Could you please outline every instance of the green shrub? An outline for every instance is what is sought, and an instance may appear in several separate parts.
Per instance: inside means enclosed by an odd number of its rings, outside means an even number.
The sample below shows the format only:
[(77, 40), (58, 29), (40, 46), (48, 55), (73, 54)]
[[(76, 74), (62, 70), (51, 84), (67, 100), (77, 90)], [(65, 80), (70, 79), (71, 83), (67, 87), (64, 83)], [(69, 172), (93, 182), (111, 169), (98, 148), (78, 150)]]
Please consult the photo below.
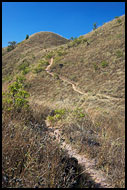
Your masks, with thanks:
[(82, 109), (81, 108), (77, 108), (73, 111), (73, 115), (77, 118), (84, 118), (85, 116), (85, 114), (84, 114)]
[(47, 119), (53, 122), (55, 122), (59, 120), (63, 119), (66, 112), (66, 110), (64, 109), (56, 109), (54, 113), (54, 116), (50, 116), (46, 117), (49, 118)]
[(87, 39), (85, 38), (81, 40), (83, 41), (81, 42), (87, 42)]
[(18, 67), (20, 71), (22, 71), (26, 69), (28, 66), (29, 68), (29, 62), (26, 60), (24, 60)]
[(24, 60), (18, 67), (19, 70), (23, 72), (22, 73), (23, 75), (27, 74), (30, 70), (29, 66), (29, 62), (26, 60)]
[(7, 49), (7, 53), (8, 52), (12, 50), (16, 47), (16, 41), (11, 41), (13, 42), (9, 42), (7, 43), (11, 45), (8, 45)]
[(97, 23), (94, 23), (93, 26), (93, 30), (96, 30), (97, 28)]
[(34, 69), (34, 73), (39, 73), (43, 71), (43, 68), (41, 67), (37, 67)]
[(58, 56), (63, 56), (67, 54), (67, 52), (58, 50), (57, 52)]
[(74, 37), (71, 37), (70, 40), (74, 40)]
[(85, 38), (83, 38), (83, 36), (78, 37), (80, 38), (74, 38), (73, 41), (69, 42), (68, 47), (68, 48), (77, 46), (78, 45), (82, 43), (87, 42), (87, 39)]
[(46, 59), (50, 59), (54, 56), (54, 52), (49, 52), (45, 57)]
[(106, 61), (102, 61), (101, 64), (102, 67), (104, 68), (108, 66), (108, 63)]
[(17, 111), (15, 110), (21, 111), (22, 108), (28, 108), (29, 106), (27, 98), (30, 96), (28, 92), (24, 90), (24, 85), (23, 83), (24, 79), (20, 77), (17, 77), (15, 82), (13, 82), (10, 86), (9, 84), (8, 90), (7, 92), (2, 94), (3, 96), (3, 109), (6, 109), (8, 111), (14, 110)]
[(118, 18), (117, 23), (121, 23), (122, 21), (123, 20), (119, 19)]
[(26, 40), (29, 39), (29, 35), (27, 33), (26, 38)]
[(116, 53), (117, 58), (119, 58), (123, 56), (123, 52), (122, 52), (119, 50), (117, 50)]
[(24, 84), (24, 83), (26, 79), (23, 75), (19, 75), (16, 77), (16, 81), (18, 81), (20, 83)]
[(13, 80), (13, 75), (7, 75), (3, 77), (2, 76), (2, 80), (3, 82), (7, 81), (11, 82), (12, 78)]
[(48, 66), (49, 64), (49, 62), (45, 60), (41, 59), (43, 60), (39, 60), (39, 66)]
[(63, 58), (59, 56), (55, 56), (54, 61), (56, 63), (62, 59)]
[(7, 52), (9, 52), (14, 49), (15, 48), (13, 48), (9, 46), (7, 48)]
[(26, 67), (23, 71), (22, 69), (22, 74), (24, 75), (28, 73), (30, 70), (31, 69), (27, 67), (27, 69)]
[(55, 111), (55, 115), (56, 114), (64, 115), (65, 113), (65, 109), (56, 109)]
[(49, 62), (44, 60), (39, 60), (39, 64), (35, 67), (37, 68), (34, 68), (34, 73), (39, 73), (45, 70), (46, 68), (49, 64)]

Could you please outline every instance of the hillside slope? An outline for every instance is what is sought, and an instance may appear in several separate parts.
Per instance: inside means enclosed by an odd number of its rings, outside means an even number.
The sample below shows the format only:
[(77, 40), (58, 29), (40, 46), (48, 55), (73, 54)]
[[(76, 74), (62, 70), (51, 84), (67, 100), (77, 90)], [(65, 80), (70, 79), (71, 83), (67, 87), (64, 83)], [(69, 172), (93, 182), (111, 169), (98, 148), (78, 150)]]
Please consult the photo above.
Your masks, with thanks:
[(31, 63), (36, 63), (36, 62), (45, 51), (45, 49), (59, 46), (68, 42), (68, 40), (54, 33), (50, 32), (39, 32), (35, 34), (34, 34), (29, 37), (29, 39), (25, 40), (20, 43), (17, 44), (15, 49), (9, 52), (7, 52), (7, 48), (3, 48), (3, 59), (2, 63), (3, 69), (3, 79), (5, 74), (6, 76), (6, 77), (14, 72), (15, 68), (15, 66), (19, 64), (25, 59)]
[(57, 129), (61, 132), (62, 136), (61, 139), (64, 139), (65, 143), (70, 144), (71, 148), (77, 150), (79, 155), (95, 160), (96, 169), (103, 171), (114, 188), (117, 187), (124, 187), (125, 183), (124, 177), (125, 159), (125, 16), (122, 16), (107, 23), (93, 31), (74, 40), (70, 41), (50, 32), (41, 32), (33, 35), (27, 40), (18, 45), (14, 50), (4, 53), (2, 62), (3, 68), (3, 91), (6, 91), (8, 86), (15, 80), (17, 76), (23, 76), (26, 78), (25, 85), (25, 89), (30, 93), (29, 102), (31, 109), (38, 114), (39, 120), (44, 112), (43, 107), (47, 107), (46, 119), (52, 128)]

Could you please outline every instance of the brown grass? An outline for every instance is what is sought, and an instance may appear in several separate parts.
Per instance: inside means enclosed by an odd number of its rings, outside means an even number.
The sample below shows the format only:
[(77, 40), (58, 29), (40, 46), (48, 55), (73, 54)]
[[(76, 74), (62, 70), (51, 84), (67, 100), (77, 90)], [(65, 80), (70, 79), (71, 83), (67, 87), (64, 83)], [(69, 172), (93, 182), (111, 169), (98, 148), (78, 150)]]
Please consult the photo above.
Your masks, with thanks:
[[(41, 46), (41, 42), (36, 39), (40, 39), (42, 33), (33, 35), (29, 40), (20, 44), (12, 52), (5, 53), (6, 49), (3, 52), (3, 89), (7, 89), (8, 84), (19, 74), (18, 66), (25, 59), (30, 62), (30, 72), (26, 76), (26, 88), (30, 93), (30, 103), (34, 110), (35, 117), (37, 117), (39, 122), (43, 114), (45, 119), (49, 113), (49, 110), (56, 109), (65, 109), (69, 110), (64, 120), (59, 120), (55, 123), (56, 127), (61, 127), (63, 131), (66, 141), (70, 141), (70, 136), (74, 140), (70, 143), (77, 148), (83, 155), (84, 151), (89, 157), (96, 158), (97, 167), (102, 169), (109, 177), (114, 187), (124, 187), (124, 158), (124, 152), (125, 148), (124, 141), (125, 130), (124, 126), (125, 114), (125, 66), (125, 16), (121, 16), (121, 23), (116, 19), (83, 36), (83, 39), (87, 39), (89, 46), (85, 41), (71, 47), (70, 42), (64, 44), (66, 40), (59, 43), (55, 44), (56, 37), (51, 35), (52, 40), (47, 41)], [(85, 95), (80, 95), (72, 89), (72, 86), (63, 81), (58, 78), (54, 78), (47, 74), (44, 70), (39, 73), (33, 73), (33, 69), (38, 65), (39, 61), (46, 58), (49, 53), (52, 53), (54, 58), (54, 62), (51, 69), (57, 76), (62, 76), (75, 83), (84, 94)], [(79, 117), (74, 114), (74, 110), (81, 107), (86, 117)], [(41, 106), (45, 106), (44, 113)], [(6, 137), (3, 142), (7, 143)], [(64, 64), (61, 69), (60, 64)], [(6, 136), (6, 132), (2, 136)], [(31, 44), (31, 47), (26, 46)], [(44, 49), (45, 43), (47, 43)], [(34, 172), (37, 172), (35, 168)]]
[[(78, 181), (80, 178), (79, 172), (81, 172), (79, 166), (75, 163), (72, 164), (71, 158), (70, 160), (65, 151), (61, 150), (54, 140), (49, 136), (44, 121), (45, 116), (41, 115), (37, 116), (36, 110), (32, 116), (32, 112), (25, 113), (24, 111), (18, 115), (15, 112), (15, 115), (11, 113), (3, 112), (2, 143), (2, 148), (3, 152), (2, 157), (2, 187), (5, 188), (51, 188), (70, 187), (79, 185)], [(41, 120), (38, 121), (38, 117), (41, 117)], [(46, 108), (43, 109), (45, 114)], [(69, 166), (69, 174), (67, 171)]]

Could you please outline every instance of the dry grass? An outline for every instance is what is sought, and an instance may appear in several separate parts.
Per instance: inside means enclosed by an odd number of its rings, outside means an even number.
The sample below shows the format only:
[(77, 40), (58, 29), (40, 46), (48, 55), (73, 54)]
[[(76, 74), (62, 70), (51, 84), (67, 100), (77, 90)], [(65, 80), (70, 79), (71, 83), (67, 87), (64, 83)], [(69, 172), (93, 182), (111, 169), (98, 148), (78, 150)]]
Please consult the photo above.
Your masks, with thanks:
[[(79, 185), (79, 181), (81, 176), (79, 175), (80, 169), (77, 163), (74, 162), (67, 156), (65, 151), (61, 150), (54, 140), (49, 136), (44, 121), (45, 116), (41, 115), (38, 116), (38, 114), (35, 109), (34, 115), (30, 112), (24, 112), (19, 114), (9, 113), (4, 110), (3, 114), (2, 139), (2, 147), (3, 151), (2, 158), (2, 187), (5, 188), (57, 188), (74, 187)], [(43, 111), (45, 113), (46, 109), (45, 107)], [(38, 118), (42, 119), (38, 121)], [(86, 186), (88, 185), (86, 182)]]
[[(119, 187), (124, 187), (125, 185), (125, 172), (124, 174), (125, 165), (124, 160), (125, 162), (125, 139), (124, 134), (125, 134), (124, 130), (121, 130), (121, 125), (120, 128), (116, 128), (116, 123), (112, 119), (112, 118), (108, 116), (107, 118), (101, 117), (96, 120), (96, 124), (92, 123), (91, 119), (87, 113), (84, 110), (80, 111), (75, 111), (76, 109), (74, 110), (66, 110), (65, 116), (64, 119), (55, 120), (55, 124), (53, 119), (52, 121), (51, 119), (52, 126), (59, 127), (62, 132), (63, 136), (62, 137), (66, 142), (70, 144), (79, 151), (79, 154), (84, 154), (88, 156), (88, 157), (96, 160), (96, 166), (99, 170), (99, 168), (105, 172), (110, 181), (110, 182), (114, 188)], [(109, 127), (107, 129), (107, 123)]]
[[(70, 136), (73, 140), (71, 145), (76, 146), (83, 155), (84, 151), (89, 157), (96, 158), (97, 163), (97, 167), (102, 169), (109, 177), (114, 187), (124, 187), (124, 152), (125, 148), (124, 141), (125, 127), (124, 129), (125, 111), (125, 102), (124, 98), (125, 90), (125, 26), (125, 16), (123, 16), (119, 18), (120, 22), (116, 19), (83, 36), (84, 42), (79, 43), (71, 46), (69, 41), (66, 45), (67, 40), (57, 42), (59, 43), (55, 45), (56, 36), (49, 36), (54, 39), (52, 40), (45, 41), (41, 47), (40, 39), (41, 33), (33, 35), (29, 40), (20, 44), (12, 52), (5, 53), (6, 49), (3, 52), (3, 89), (7, 89), (8, 84), (19, 74), (18, 66), (26, 59), (30, 64), (30, 72), (26, 74), (26, 88), (30, 93), (30, 103), (34, 110), (33, 114), (41, 123), (41, 117), (42, 115), (45, 119), (49, 113), (49, 110), (60, 109), (68, 109), (66, 116), (63, 120), (59, 120), (55, 123), (56, 127), (61, 127), (63, 131), (66, 141), (70, 142)], [(54, 78), (49, 75), (43, 70), (39, 73), (33, 73), (33, 69), (38, 66), (40, 60), (44, 59), (49, 60), (48, 57), (51, 53), (55, 59), (51, 69), (58, 76), (60, 75), (75, 83), (86, 95), (80, 95), (72, 89), (72, 86), (63, 81), (58, 78)], [(78, 108), (81, 108), (86, 117), (82, 117), (76, 116), (74, 110)], [(61, 69), (60, 64), (64, 64)], [(89, 45), (86, 44), (88, 40)]]

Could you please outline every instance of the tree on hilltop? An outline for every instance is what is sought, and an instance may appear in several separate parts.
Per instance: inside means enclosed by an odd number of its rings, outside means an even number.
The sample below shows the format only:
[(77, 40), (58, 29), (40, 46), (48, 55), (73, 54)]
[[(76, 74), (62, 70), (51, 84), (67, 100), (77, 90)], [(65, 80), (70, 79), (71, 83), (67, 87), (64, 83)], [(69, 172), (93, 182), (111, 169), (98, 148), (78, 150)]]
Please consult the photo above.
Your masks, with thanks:
[(11, 41), (7, 43), (9, 44), (7, 50), (8, 52), (12, 50), (16, 47), (16, 43), (18, 42), (15, 41)]

